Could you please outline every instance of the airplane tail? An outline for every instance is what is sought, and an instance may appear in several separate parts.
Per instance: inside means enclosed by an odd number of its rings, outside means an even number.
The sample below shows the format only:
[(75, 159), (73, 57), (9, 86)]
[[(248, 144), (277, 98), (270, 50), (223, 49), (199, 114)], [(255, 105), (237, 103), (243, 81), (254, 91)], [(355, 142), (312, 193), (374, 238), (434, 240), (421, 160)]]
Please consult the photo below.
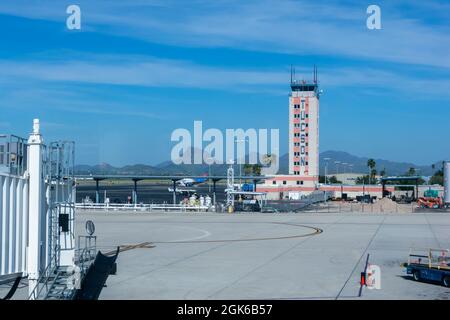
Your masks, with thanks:
[(196, 181), (198, 183), (202, 183), (206, 181), (207, 181), (208, 173), (204, 173), (202, 176), (206, 177), (204, 178), (197, 178)]

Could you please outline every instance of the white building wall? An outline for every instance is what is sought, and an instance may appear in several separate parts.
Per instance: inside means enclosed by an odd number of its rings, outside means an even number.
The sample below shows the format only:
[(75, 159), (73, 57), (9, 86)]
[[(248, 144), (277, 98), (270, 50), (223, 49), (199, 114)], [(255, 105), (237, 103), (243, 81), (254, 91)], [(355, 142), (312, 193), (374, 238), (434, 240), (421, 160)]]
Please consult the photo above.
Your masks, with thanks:
[(0, 276), (17, 273), (26, 272), (26, 251), (28, 231), (28, 179), (25, 177), (11, 175), (4, 173), (0, 173)]

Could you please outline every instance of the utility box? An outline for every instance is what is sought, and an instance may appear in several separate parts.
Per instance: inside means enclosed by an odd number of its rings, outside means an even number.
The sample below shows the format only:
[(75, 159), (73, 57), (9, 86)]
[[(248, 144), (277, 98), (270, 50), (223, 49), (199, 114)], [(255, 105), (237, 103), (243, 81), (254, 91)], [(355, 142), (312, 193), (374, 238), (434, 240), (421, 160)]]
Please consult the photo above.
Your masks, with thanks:
[(59, 214), (59, 227), (61, 232), (69, 232), (69, 214)]
[(60, 258), (59, 265), (62, 266), (71, 266), (71, 267), (75, 266), (75, 249), (69, 249), (65, 250), (61, 250), (60, 253)]

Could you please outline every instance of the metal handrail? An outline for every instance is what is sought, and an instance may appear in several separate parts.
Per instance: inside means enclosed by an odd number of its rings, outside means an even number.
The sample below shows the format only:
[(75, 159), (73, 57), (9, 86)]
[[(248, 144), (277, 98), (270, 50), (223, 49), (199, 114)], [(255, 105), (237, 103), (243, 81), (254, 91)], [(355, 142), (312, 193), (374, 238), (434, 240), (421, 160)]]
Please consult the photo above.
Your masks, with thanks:
[[(27, 140), (21, 137), (14, 135), (10, 135), (0, 134), (0, 146), (4, 146), (0, 150), (0, 166), (8, 169), (7, 173), (18, 176), (22, 176), (27, 168)], [(9, 149), (15, 145), (15, 150)]]
[(186, 205), (174, 204), (115, 204), (93, 203), (76, 203), (75, 206), (76, 209), (95, 210), (132, 210), (130, 211), (137, 210), (147, 211), (158, 210), (171, 210), (190, 211), (194, 210), (199, 211), (205, 211), (211, 208), (211, 206), (202, 205), (204, 206), (196, 205), (192, 206)]
[[(408, 264), (412, 264), (417, 262), (412, 262), (411, 258), (417, 258), (422, 259), (422, 257), (425, 261), (420, 263), (425, 264), (427, 264), (429, 268), (436, 267), (440, 267), (443, 260), (444, 262), (450, 260), (450, 256), (444, 256), (444, 259), (442, 260), (441, 256), (433, 256), (432, 252), (443, 252), (450, 253), (449, 249), (426, 248), (410, 248), (410, 250), (408, 258)], [(420, 254), (419, 253), (420, 251), (424, 253)]]
[(79, 236), (78, 239), (78, 243), (80, 246), (81, 242), (81, 238), (84, 238), (86, 240), (84, 242), (85, 244), (83, 249), (78, 248), (76, 251), (76, 262), (82, 271), (86, 270), (89, 267), (86, 267), (86, 262), (90, 262), (91, 261), (95, 258), (96, 250), (96, 236)]
[[(48, 283), (50, 276), (48, 275), (52, 274), (57, 267), (57, 265), (52, 265), (51, 261), (56, 258), (56, 252), (58, 252), (58, 248), (56, 246), (55, 250), (55, 254), (51, 257), (50, 262), (46, 267), (44, 271), (45, 272), (42, 272), (37, 281), (36, 285), (31, 293), (28, 298), (29, 300), (34, 299), (38, 299), (44, 287), (48, 288)], [(42, 285), (39, 290), (39, 285), (43, 282), (43, 285)], [(42, 280), (44, 280), (45, 277), (45, 281)], [(36, 293), (37, 290), (37, 295)]]
[[(61, 273), (55, 273), (55, 271), (58, 267), (57, 265), (53, 266), (51, 262), (50, 262), (44, 271), (40, 276), (37, 281), (37, 283), (31, 294), (29, 295), (29, 299), (39, 299), (45, 287), (48, 294), (53, 284), (51, 284), (49, 289), (50, 275), (54, 274), (55, 281)], [(94, 239), (94, 245), (91, 245), (91, 242), (82, 249), (80, 254), (80, 249), (78, 249), (78, 256), (77, 261), (80, 268), (80, 280), (83, 279), (90, 263), (95, 258), (96, 244), (96, 236), (79, 236), (79, 238), (84, 237)], [(56, 259), (56, 253), (51, 259)], [(73, 296), (75, 289), (73, 293), (68, 296)], [(59, 251), (56, 249), (55, 253)]]

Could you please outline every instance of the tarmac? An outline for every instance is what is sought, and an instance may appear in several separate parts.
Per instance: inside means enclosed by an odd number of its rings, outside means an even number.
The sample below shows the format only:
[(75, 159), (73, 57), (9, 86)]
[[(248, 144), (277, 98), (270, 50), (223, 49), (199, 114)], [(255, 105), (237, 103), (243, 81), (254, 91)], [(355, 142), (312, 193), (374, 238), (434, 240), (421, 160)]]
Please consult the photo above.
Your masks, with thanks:
[[(147, 242), (153, 244), (144, 248), (129, 248), (119, 254), (117, 274), (109, 277), (99, 299), (317, 299), (450, 299), (450, 290), (437, 283), (416, 282), (406, 275), (401, 263), (406, 262), (410, 248), (450, 248), (450, 215), (441, 212), (417, 213), (289, 213), (271, 214), (249, 213), (218, 214), (212, 213), (162, 213), (98, 212), (78, 211), (76, 221), (76, 235), (85, 234), (85, 221), (90, 220), (95, 222), (98, 249), (104, 252), (113, 251), (117, 246), (138, 245)], [(381, 267), (381, 290), (362, 289), (362, 296), (358, 297), (360, 274), (364, 268), (367, 253), (371, 255), (368, 261)], [(25, 279), (13, 299), (26, 299), (28, 290)], [(0, 298), (9, 290), (9, 285), (0, 285)]]
[[(155, 247), (130, 249), (119, 254), (117, 274), (109, 277), (100, 299), (449, 299), (450, 289), (437, 284), (416, 282), (406, 275), (400, 264), (407, 261), (410, 247), (427, 248), (450, 248), (450, 217), (445, 213), (413, 213), (403, 214), (381, 213), (303, 213), (263, 214), (167, 213), (83, 212), (77, 213), (76, 234), (84, 234), (85, 221), (94, 220), (99, 249), (104, 252), (109, 251), (120, 245), (137, 245), (150, 241)], [(366, 256), (370, 253), (370, 263), (381, 266), (381, 290), (363, 289), (362, 296), (358, 297), (360, 274), (364, 268)]]

